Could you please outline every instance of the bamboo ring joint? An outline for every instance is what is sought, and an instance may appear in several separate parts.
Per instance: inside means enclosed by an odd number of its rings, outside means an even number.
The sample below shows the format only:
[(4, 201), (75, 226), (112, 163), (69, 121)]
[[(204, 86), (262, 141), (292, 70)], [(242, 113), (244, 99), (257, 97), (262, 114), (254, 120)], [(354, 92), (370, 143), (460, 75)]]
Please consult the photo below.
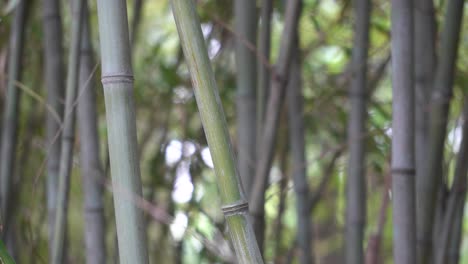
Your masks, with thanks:
[(226, 217), (237, 215), (245, 214), (248, 212), (248, 208), (249, 208), (248, 202), (241, 200), (238, 201), (232, 204), (226, 205), (221, 208), (223, 213), (225, 216)]
[(125, 74), (112, 74), (114, 75), (110, 75), (102, 76), (101, 80), (102, 84), (123, 83), (133, 83), (134, 77), (133, 79), (133, 75)]

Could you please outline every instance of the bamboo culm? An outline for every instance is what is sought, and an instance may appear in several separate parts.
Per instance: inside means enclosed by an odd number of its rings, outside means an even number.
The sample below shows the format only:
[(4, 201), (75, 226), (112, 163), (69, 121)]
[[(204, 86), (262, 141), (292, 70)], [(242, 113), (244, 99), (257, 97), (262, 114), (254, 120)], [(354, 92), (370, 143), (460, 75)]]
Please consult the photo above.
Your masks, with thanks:
[(416, 113), (415, 136), (416, 185), (417, 245), (418, 263), (422, 264), (426, 263), (424, 259), (427, 250), (424, 232), (422, 228), (427, 220), (424, 217), (424, 206), (418, 205), (424, 205), (425, 191), (422, 187), (427, 179), (424, 170), (427, 156), (429, 139), (429, 113), (430, 97), (434, 76), (436, 60), (435, 51), (435, 41), (436, 29), (435, 12), (433, 0), (415, 0), (414, 13), (414, 25), (415, 29), (414, 34), (415, 56), (414, 61), (415, 65), (415, 109)]
[(346, 215), (345, 248), (345, 262), (348, 264), (358, 264), (364, 262), (364, 253), (363, 249), (366, 214), (365, 152), (366, 138), (364, 136), (366, 132), (366, 95), (368, 94), (367, 83), (367, 64), (369, 41), (370, 13), (370, 0), (354, 0), (355, 27), (355, 32), (352, 56), (352, 63), (353, 71), (349, 95), (350, 105), (350, 113), (348, 123), (348, 144), (349, 148), (348, 163), (348, 175), (346, 183)]
[(7, 88), (3, 115), (3, 120), (1, 140), (0, 159), (1, 163), (0, 170), (0, 209), (3, 219), (3, 232), (0, 237), (8, 233), (9, 228), (11, 188), (14, 172), (15, 159), (19, 113), (19, 106), (21, 93), (17, 86), (17, 82), (21, 82), (22, 72), (21, 67), (24, 48), (25, 28), (27, 16), (27, 8), (30, 3), (28, 0), (19, 0), (15, 10), (10, 36), (8, 63)]
[(290, 0), (287, 5), (285, 17), (285, 25), (282, 34), (278, 59), (275, 72), (272, 73), (272, 85), (265, 114), (263, 129), (258, 152), (255, 176), (250, 198), (250, 212), (252, 216), (255, 234), (261, 250), (263, 249), (264, 231), (264, 212), (265, 198), (264, 196), (268, 181), (269, 174), (274, 154), (275, 142), (278, 126), (280, 113), (284, 101), (285, 89), (288, 78), (290, 65), (294, 47), (293, 43), (297, 32), (297, 28), (302, 6), (302, 0)]
[(452, 1), (448, 1), (445, 17), (445, 23), (442, 31), (441, 40), (438, 53), (439, 57), (430, 101), (429, 124), (429, 138), (427, 155), (425, 165), (423, 168), (424, 180), (418, 183), (418, 217), (418, 238), (423, 248), (419, 250), (421, 258), (418, 262), (422, 264), (429, 262), (432, 258), (431, 249), (432, 243), (436, 201), (439, 188), (442, 182), (442, 165), (450, 102), (452, 97), (455, 65), (457, 56), (459, 43), (464, 4), (464, 0), (456, 0)]
[(137, 141), (135, 115), (135, 108), (133, 94), (133, 74), (131, 60), (126, 0), (97, 0), (102, 69), (102, 81), (104, 92), (108, 133), (108, 140), (110, 164), (117, 232), (120, 263), (125, 264), (143, 264), (148, 263), (148, 255), (145, 231), (146, 226), (143, 213), (134, 202), (134, 197), (141, 197), (142, 193), (139, 162), (137, 151)]
[(394, 263), (403, 264), (416, 264), (415, 199), (415, 178), (414, 145), (414, 109), (413, 54), (413, 0), (393, 0), (391, 14), (392, 30), (391, 50), (392, 54), (393, 111), (392, 122), (392, 183), (393, 205), (393, 247)]
[(75, 131), (75, 109), (74, 105), (77, 95), (79, 81), (80, 51), (84, 0), (71, 0), (72, 18), (73, 16), (70, 49), (67, 72), (65, 107), (64, 121), (61, 139), (61, 147), (58, 185), (55, 218), (54, 223), (54, 232), (52, 254), (51, 259), (51, 263), (56, 264), (65, 263), (64, 257), (66, 236), (69, 188), (73, 158), (73, 150)]
[[(53, 235), (55, 217), (58, 183), (58, 176), (60, 153), (60, 142), (59, 137), (61, 122), (63, 115), (64, 81), (63, 53), (62, 42), (62, 28), (60, 12), (60, 0), (42, 0), (43, 6), (44, 61), (44, 76), (47, 95), (47, 104), (53, 109), (60, 119), (58, 121), (51, 112), (46, 114), (46, 134), (47, 156), (47, 191), (48, 225), (48, 232), (49, 240), (52, 241)], [(49, 243), (49, 255), (52, 255), (52, 243)]]
[(93, 62), (93, 50), (91, 42), (88, 5), (86, 0), (84, 0), (83, 21), (83, 26), (81, 40), (79, 86), (81, 91), (78, 100), (78, 120), (80, 139), (80, 154), (81, 172), (83, 184), (84, 198), (85, 234), (86, 262), (90, 264), (106, 263), (105, 230), (103, 195), (103, 183), (104, 179), (99, 154), (99, 138), (97, 124), (97, 115), (95, 85), (93, 74), (94, 63)]
[(211, 66), (202, 34), (199, 20), (193, 0), (172, 0), (171, 4), (183, 50), (191, 75), (196, 99), (205, 133), (212, 157), (223, 209), (236, 255), (239, 263), (263, 263), (251, 224), (248, 217), (248, 204), (245, 199), (237, 172), (236, 165), (230, 142), (225, 118)]
[(236, 40), (237, 98), (236, 97), (237, 118), (238, 166), (243, 188), (247, 197), (247, 199), (250, 195), (255, 170), (256, 144), (256, 96), (257, 74), (256, 57), (253, 51), (247, 47), (244, 41), (251, 43), (256, 46), (257, 25), (256, 6), (256, 1), (246, 0), (235, 0), (234, 3), (236, 32), (240, 35)]
[(302, 79), (299, 44), (296, 36), (294, 56), (290, 68), (290, 81), (288, 82), (287, 95), (288, 101), (289, 139), (292, 168), (292, 175), (294, 183), (294, 189), (296, 196), (297, 226), (297, 239), (299, 247), (299, 259), (301, 264), (310, 264), (314, 263), (312, 241), (312, 233), (310, 218), (310, 213), (308, 204), (309, 192), (308, 183), (306, 175), (307, 166), (305, 144), (305, 136), (303, 114)]

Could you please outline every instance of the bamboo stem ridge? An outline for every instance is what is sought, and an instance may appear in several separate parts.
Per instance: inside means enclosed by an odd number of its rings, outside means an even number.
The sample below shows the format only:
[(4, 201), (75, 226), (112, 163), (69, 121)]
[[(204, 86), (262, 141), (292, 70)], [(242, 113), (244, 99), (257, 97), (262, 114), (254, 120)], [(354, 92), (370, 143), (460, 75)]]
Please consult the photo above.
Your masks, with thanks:
[(368, 92), (367, 85), (367, 64), (369, 41), (370, 13), (370, 4), (369, 0), (354, 0), (354, 12), (356, 17), (354, 42), (352, 56), (352, 63), (353, 71), (349, 96), (350, 104), (350, 112), (348, 124), (348, 142), (349, 146), (348, 175), (346, 185), (346, 231), (345, 254), (345, 262), (348, 264), (357, 264), (364, 263), (364, 235), (366, 215), (366, 191), (365, 168), (365, 152), (366, 138), (362, 136), (366, 133), (366, 96)]
[(91, 40), (89, 22), (89, 13), (87, 1), (85, 0), (83, 15), (83, 25), (81, 41), (79, 86), (83, 90), (79, 99), (78, 97), (78, 118), (81, 148), (80, 157), (84, 196), (85, 232), (86, 259), (87, 263), (106, 263), (106, 256), (104, 218), (103, 191), (103, 186), (102, 182), (104, 179), (99, 154), (99, 138), (97, 126), (97, 116), (95, 86), (93, 75), (93, 50)]
[(447, 2), (444, 27), (442, 33), (439, 51), (439, 60), (435, 76), (433, 90), (431, 96), (429, 134), (428, 153), (424, 169), (425, 180), (417, 184), (421, 189), (418, 207), (420, 211), (418, 215), (421, 220), (418, 227), (419, 233), (418, 239), (425, 248), (421, 250), (421, 258), (420, 263), (427, 263), (431, 258), (431, 250), (433, 234), (433, 227), (438, 189), (442, 181), (442, 171), (443, 157), (450, 103), (452, 97), (455, 65), (457, 56), (462, 22), (464, 4), (464, 0), (454, 0)]
[(1, 165), (0, 168), (0, 213), (3, 217), (3, 232), (0, 230), (1, 237), (8, 233), (10, 215), (9, 210), (11, 194), (11, 188), (14, 171), (15, 157), (15, 152), (17, 140), (17, 135), (19, 114), (20, 90), (16, 86), (16, 82), (21, 81), (22, 74), (21, 67), (21, 61), (23, 56), (25, 28), (27, 16), (27, 7), (29, 4), (29, 0), (19, 0), (15, 10), (10, 36), (8, 64), (8, 72), (7, 87), (2, 129), (0, 156)]
[(79, 81), (80, 51), (84, 0), (75, 0), (71, 2), (72, 6), (72, 17), (73, 17), (71, 37), (71, 46), (69, 56), (66, 89), (65, 111), (64, 120), (63, 131), (61, 139), (61, 149), (58, 186), (54, 227), (54, 234), (51, 263), (58, 264), (65, 262), (64, 256), (67, 224), (66, 225), (68, 207), (70, 179), (71, 175), (73, 156), (73, 150), (75, 130), (75, 112), (74, 103), (76, 99)]
[[(60, 11), (60, 0), (42, 0), (43, 6), (44, 57), (45, 85), (47, 93), (47, 104), (51, 106), (62, 120), (63, 116), (63, 103), (61, 102), (64, 97), (64, 79), (62, 37), (62, 29)], [(51, 113), (46, 114), (46, 141), (48, 151), (47, 154), (47, 202), (48, 214), (48, 231), (49, 239), (53, 240), (53, 235), (56, 205), (57, 196), (56, 195), (58, 183), (58, 176), (60, 153), (60, 140), (57, 140), (57, 134), (61, 125)], [(49, 255), (52, 255), (52, 243), (49, 243)]]
[(254, 182), (250, 198), (250, 212), (253, 218), (253, 223), (255, 232), (260, 249), (263, 249), (264, 231), (264, 212), (265, 198), (264, 196), (268, 181), (268, 178), (274, 154), (275, 144), (280, 112), (284, 101), (285, 88), (287, 83), (293, 51), (293, 43), (297, 32), (297, 28), (302, 6), (302, 0), (292, 0), (287, 3), (285, 18), (285, 24), (281, 39), (279, 56), (276, 66), (276, 70), (272, 75), (272, 83), (271, 92), (269, 96), (266, 114), (263, 126), (263, 130), (259, 148)]
[[(236, 41), (237, 97), (236, 103), (237, 107), (237, 123), (238, 145), (238, 167), (242, 183), (247, 199), (250, 195), (255, 169), (256, 145), (256, 95), (257, 73), (256, 57), (253, 51), (250, 49), (238, 38)], [(256, 44), (257, 25), (256, 6), (256, 1), (248, 0), (235, 0), (234, 3), (236, 32), (241, 36), (239, 37), (251, 43), (255, 46)]]
[(112, 182), (115, 192), (113, 197), (115, 210), (119, 253), (120, 263), (125, 264), (134, 263), (139, 264), (148, 263), (148, 257), (145, 232), (145, 220), (142, 212), (127, 194), (141, 197), (142, 192), (141, 185), (139, 162), (137, 151), (137, 142), (135, 116), (135, 108), (133, 98), (133, 77), (131, 61), (126, 1), (122, 0), (98, 0), (98, 9), (99, 31), (101, 43), (102, 81), (104, 91), (108, 132), (108, 140)]
[(414, 135), (414, 119), (413, 56), (413, 0), (394, 0), (392, 3), (391, 18), (392, 26), (392, 40), (391, 44), (392, 60), (393, 101), (392, 130), (392, 182), (393, 204), (393, 231), (394, 263), (403, 264), (412, 264), (416, 263), (415, 205), (415, 180)]
[(181, 43), (191, 75), (196, 99), (205, 133), (212, 157), (217, 178), (221, 201), (224, 205), (222, 209), (228, 225), (232, 241), (239, 263), (263, 263), (248, 216), (248, 204), (245, 199), (237, 172), (225, 119), (215, 81), (202, 34), (200, 25), (193, 0), (172, 0), (171, 4)]

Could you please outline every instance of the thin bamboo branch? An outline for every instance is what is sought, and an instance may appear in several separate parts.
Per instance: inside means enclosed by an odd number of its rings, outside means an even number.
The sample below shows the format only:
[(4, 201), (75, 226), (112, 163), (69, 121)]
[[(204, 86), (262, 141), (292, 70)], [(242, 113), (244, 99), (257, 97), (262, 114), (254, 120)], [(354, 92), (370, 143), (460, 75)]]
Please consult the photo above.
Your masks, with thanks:
[(222, 109), (217, 87), (211, 67), (201, 30), (199, 19), (196, 13), (194, 2), (190, 0), (172, 0), (171, 4), (184, 53), (191, 75), (198, 107), (215, 168), (223, 210), (231, 236), (232, 241), (239, 263), (263, 263), (248, 216), (248, 204), (245, 199), (237, 172), (227, 129), (225, 117)]
[(413, 0), (393, 0), (392, 5), (391, 17), (392, 27), (392, 39), (391, 43), (392, 57), (393, 108), (392, 125), (392, 183), (393, 205), (393, 241), (394, 263), (403, 264), (416, 264), (415, 199), (414, 125), (414, 106), (413, 57), (414, 53), (413, 38)]
[(71, 39), (67, 73), (65, 109), (64, 123), (61, 140), (61, 146), (58, 185), (54, 229), (54, 234), (51, 263), (56, 264), (65, 263), (64, 257), (66, 236), (68, 203), (68, 199), (73, 156), (73, 150), (75, 131), (75, 112), (74, 103), (76, 99), (76, 95), (78, 90), (79, 78), (80, 55), (81, 35), (84, 0), (75, 0), (71, 2), (72, 8), (72, 15), (73, 19), (72, 24)]
[(22, 75), (22, 65), (21, 61), (23, 56), (24, 44), (24, 39), (27, 15), (27, 8), (30, 3), (28, 0), (19, 0), (15, 10), (10, 36), (8, 64), (7, 90), (5, 108), (3, 113), (0, 158), (1, 163), (0, 170), (0, 210), (3, 217), (3, 234), (0, 230), (1, 237), (8, 233), (10, 213), (9, 215), (10, 207), (11, 189), (13, 177), (16, 151), (17, 136), (19, 113), (19, 104), (21, 95), (20, 91), (15, 84), (16, 81), (21, 81)]
[[(101, 42), (102, 82), (104, 90), (108, 136), (109, 155), (113, 188), (118, 188), (141, 198), (141, 184), (139, 162), (137, 151), (137, 142), (134, 101), (133, 96), (133, 75), (131, 61), (131, 55), (129, 39), (126, 0), (98, 0), (99, 33)], [(132, 200), (122, 193), (116, 192), (113, 197), (114, 201), (120, 263), (125, 264), (135, 263), (140, 264), (148, 263), (147, 243), (145, 233), (146, 227), (143, 213)]]
[(429, 138), (427, 155), (423, 173), (424, 175), (424, 180), (418, 183), (418, 215), (421, 222), (418, 223), (418, 240), (421, 245), (420, 254), (421, 258), (419, 262), (422, 264), (429, 262), (432, 258), (431, 250), (433, 234), (433, 227), (438, 189), (442, 181), (442, 169), (444, 148), (450, 103), (453, 91), (453, 85), (455, 65), (457, 56), (460, 36), (464, 4), (463, 0), (447, 1), (447, 7), (438, 55), (439, 59), (435, 76), (430, 105)]
[(106, 263), (105, 230), (104, 208), (103, 199), (103, 186), (102, 182), (104, 178), (100, 160), (99, 139), (97, 124), (97, 116), (96, 101), (95, 84), (93, 76), (93, 48), (91, 42), (88, 3), (84, 0), (83, 21), (83, 28), (81, 34), (79, 87), (82, 91), (78, 100), (78, 119), (80, 139), (80, 158), (84, 197), (85, 233), (86, 263)]

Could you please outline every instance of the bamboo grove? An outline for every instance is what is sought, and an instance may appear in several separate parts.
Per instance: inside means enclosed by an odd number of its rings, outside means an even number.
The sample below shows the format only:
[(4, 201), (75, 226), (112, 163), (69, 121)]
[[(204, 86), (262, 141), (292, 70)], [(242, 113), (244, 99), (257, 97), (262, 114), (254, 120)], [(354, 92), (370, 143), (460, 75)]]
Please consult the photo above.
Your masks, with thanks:
[(0, 3), (0, 263), (242, 263), (449, 264), (468, 263), (465, 205), (468, 180), (468, 24), (464, 0), (255, 0), (127, 0), (11, 0)]

